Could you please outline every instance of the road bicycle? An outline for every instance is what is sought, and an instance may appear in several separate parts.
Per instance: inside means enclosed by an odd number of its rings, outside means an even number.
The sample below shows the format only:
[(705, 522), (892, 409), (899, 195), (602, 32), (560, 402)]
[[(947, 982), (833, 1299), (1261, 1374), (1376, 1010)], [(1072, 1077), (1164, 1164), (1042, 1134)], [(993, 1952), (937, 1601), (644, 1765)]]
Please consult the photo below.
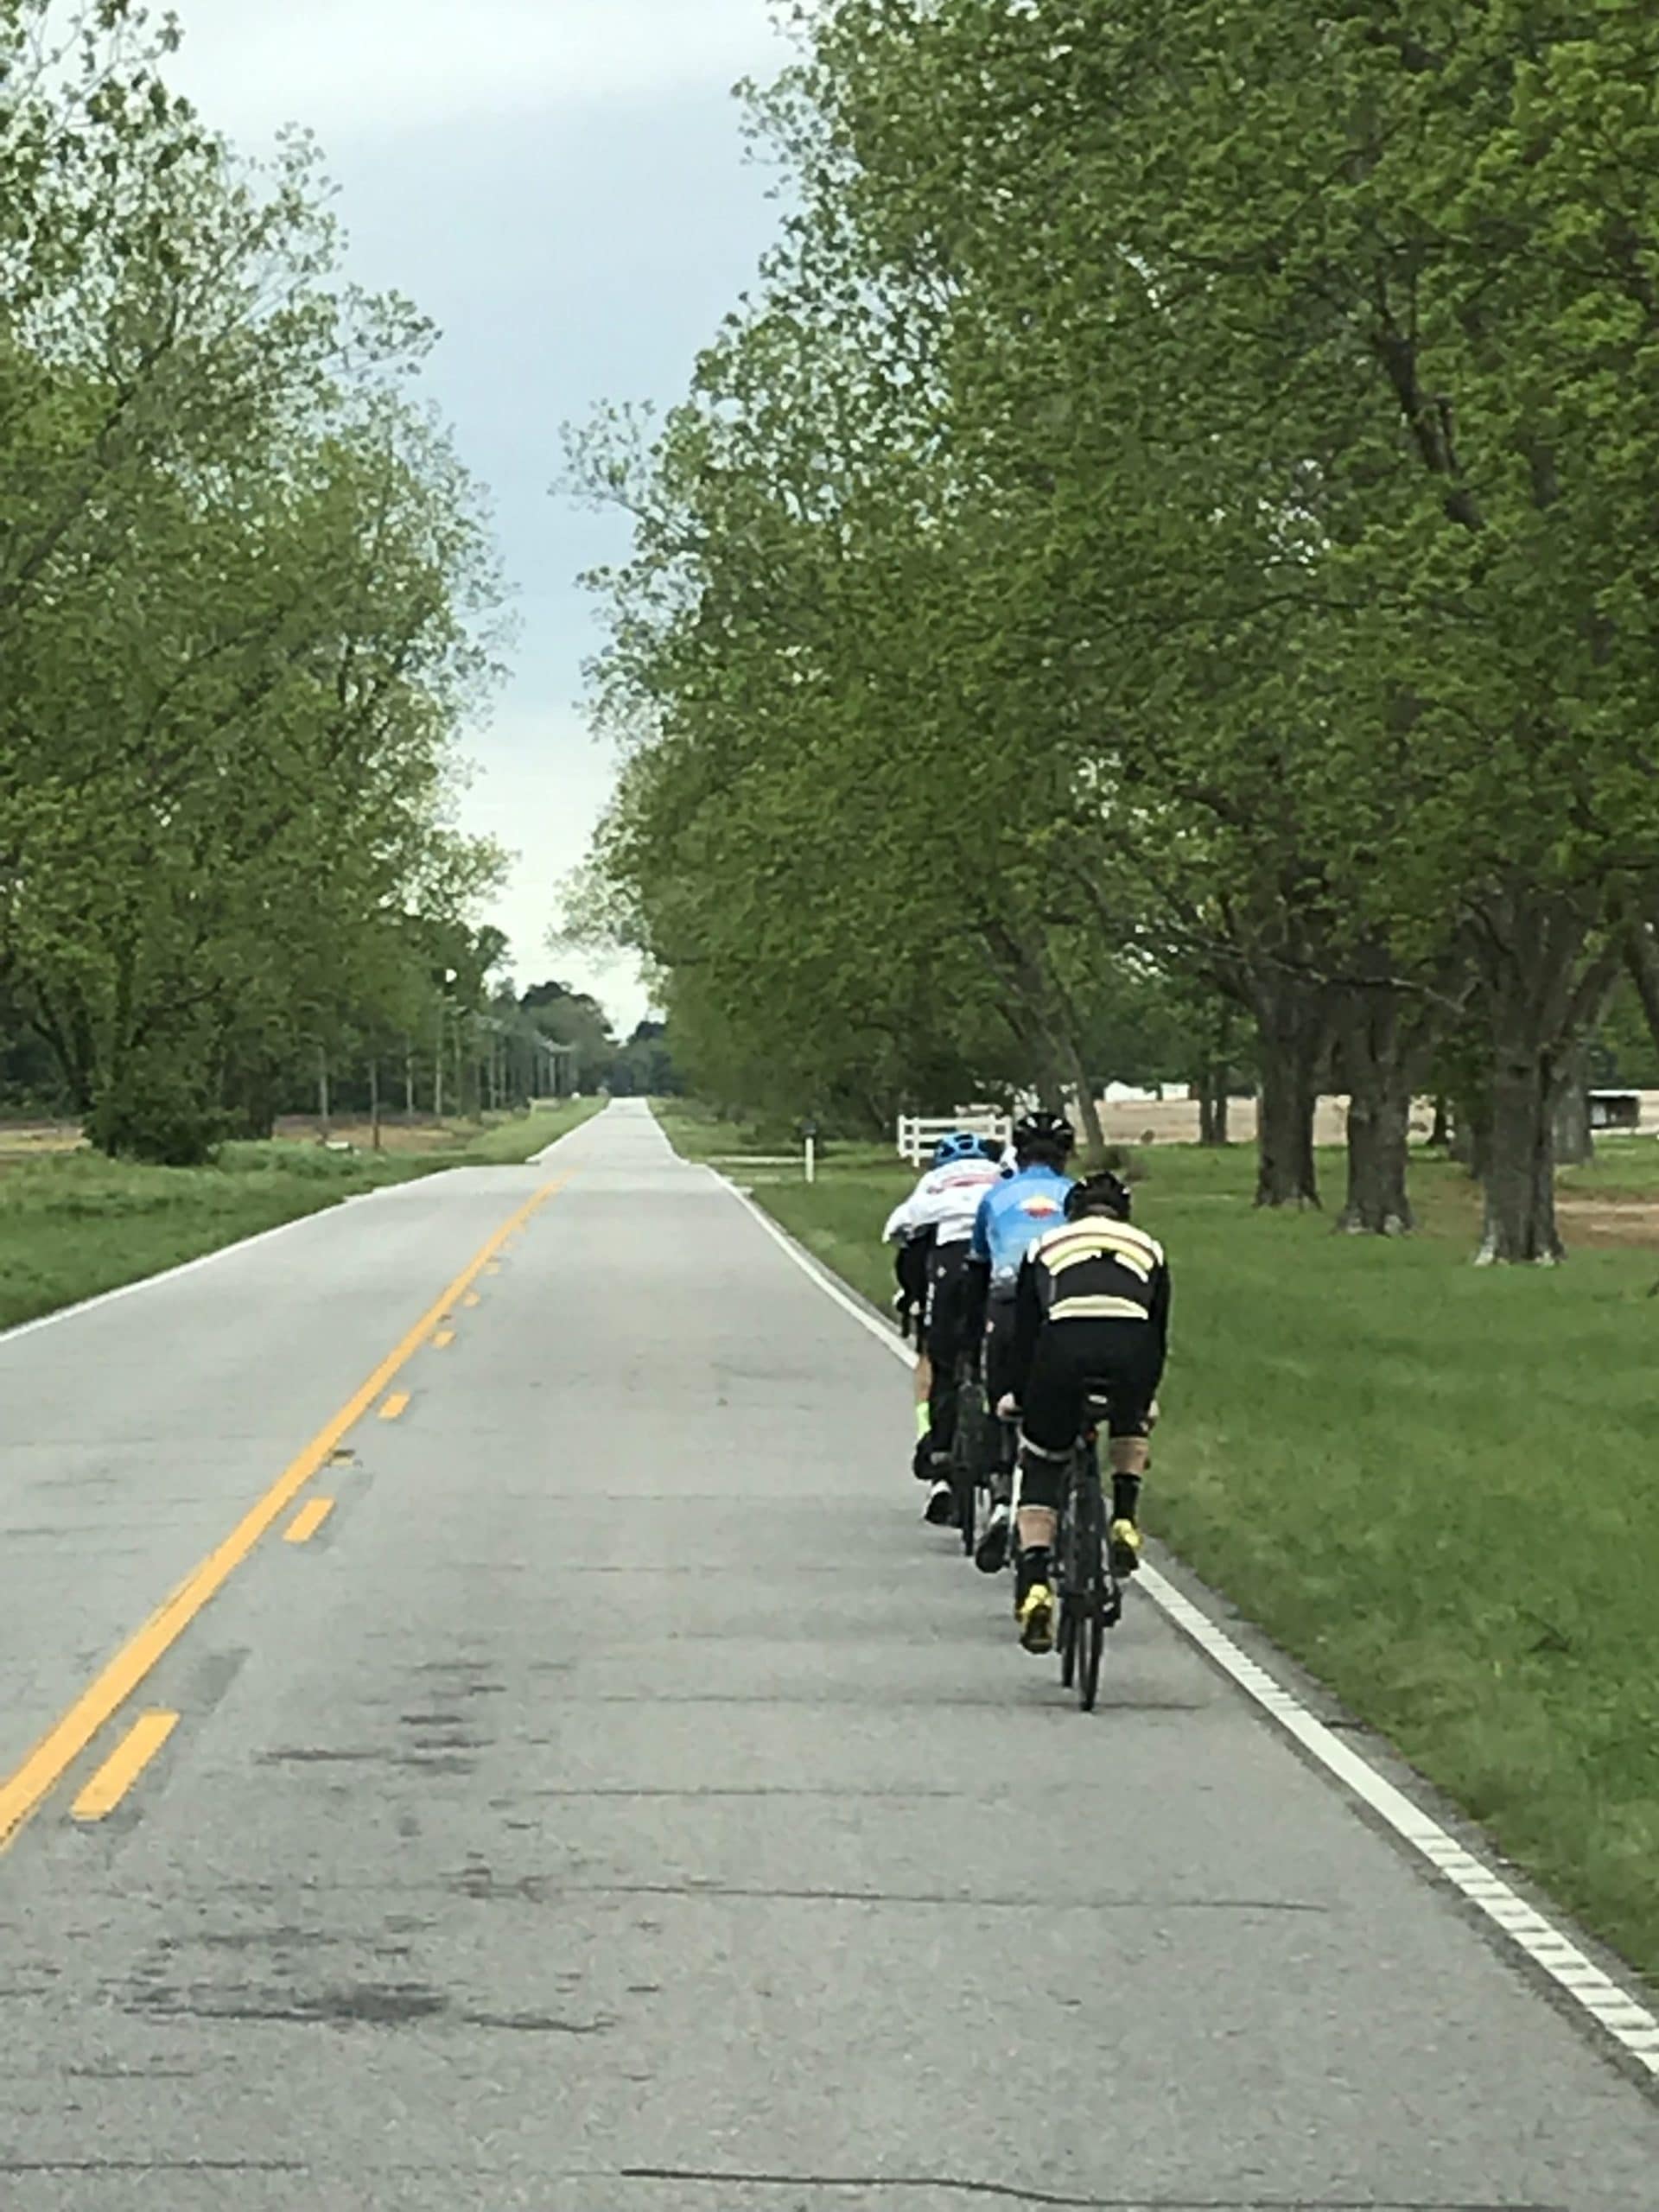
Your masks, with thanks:
[(1091, 1713), (1096, 1708), (1105, 1636), (1122, 1617), (1122, 1587), (1113, 1564), (1098, 1454), (1099, 1431), (1109, 1424), (1110, 1405), (1105, 1397), (1091, 1393), (1085, 1402), (1084, 1423), (1069, 1461), (1062, 1498), (1054, 1554), (1058, 1615), (1057, 1642), (1063, 1687), (1076, 1688), (1080, 1710)]

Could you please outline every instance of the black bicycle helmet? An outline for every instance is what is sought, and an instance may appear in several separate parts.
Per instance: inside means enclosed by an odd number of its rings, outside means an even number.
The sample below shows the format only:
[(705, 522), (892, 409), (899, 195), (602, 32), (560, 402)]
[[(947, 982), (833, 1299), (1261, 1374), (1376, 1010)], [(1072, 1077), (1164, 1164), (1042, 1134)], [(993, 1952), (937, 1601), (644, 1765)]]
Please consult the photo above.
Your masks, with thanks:
[(1044, 1109), (1024, 1115), (1014, 1126), (1011, 1143), (1017, 1157), (1038, 1148), (1057, 1151), (1063, 1160), (1070, 1156), (1077, 1143), (1075, 1131), (1064, 1116)]
[(1128, 1186), (1116, 1173), (1104, 1170), (1074, 1185), (1065, 1197), (1065, 1210), (1067, 1220), (1075, 1221), (1090, 1213), (1106, 1212), (1126, 1223), (1132, 1217), (1132, 1195)]

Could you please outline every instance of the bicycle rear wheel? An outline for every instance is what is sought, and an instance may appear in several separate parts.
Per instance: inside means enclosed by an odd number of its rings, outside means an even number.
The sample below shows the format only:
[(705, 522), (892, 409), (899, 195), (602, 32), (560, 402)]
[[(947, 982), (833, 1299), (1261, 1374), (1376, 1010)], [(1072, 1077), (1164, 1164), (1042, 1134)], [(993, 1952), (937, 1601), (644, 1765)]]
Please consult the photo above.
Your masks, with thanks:
[(1077, 1603), (1077, 1567), (1074, 1537), (1075, 1521), (1072, 1510), (1074, 1478), (1068, 1475), (1057, 1521), (1053, 1552), (1057, 1614), (1056, 1646), (1059, 1659), (1062, 1688), (1071, 1689), (1074, 1685), (1078, 1647), (1078, 1622)]
[(951, 1478), (963, 1554), (972, 1557), (976, 1545), (979, 1484), (985, 1457), (987, 1416), (977, 1378), (966, 1377), (958, 1385), (956, 1430), (952, 1443)]
[(1077, 1642), (1076, 1686), (1080, 1710), (1091, 1713), (1096, 1707), (1109, 1611), (1108, 1570), (1106, 1558), (1107, 1529), (1097, 1462), (1091, 1448), (1079, 1471), (1071, 1502), (1075, 1536)]

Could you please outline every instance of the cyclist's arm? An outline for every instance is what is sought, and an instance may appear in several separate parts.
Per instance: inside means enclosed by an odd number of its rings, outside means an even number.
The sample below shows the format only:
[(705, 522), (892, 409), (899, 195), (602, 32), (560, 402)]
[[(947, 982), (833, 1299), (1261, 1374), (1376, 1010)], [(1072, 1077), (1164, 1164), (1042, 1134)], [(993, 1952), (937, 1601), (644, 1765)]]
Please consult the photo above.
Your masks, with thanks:
[(991, 1192), (988, 1191), (977, 1207), (970, 1243), (969, 1258), (972, 1262), (982, 1264), (988, 1273), (991, 1263), (991, 1253), (988, 1235), (988, 1225)]
[(927, 1181), (924, 1178), (891, 1213), (884, 1234), (884, 1242), (899, 1243), (907, 1241), (917, 1233), (923, 1219)]
[(1043, 1322), (1043, 1314), (1038, 1291), (1035, 1270), (1028, 1256), (1021, 1264), (1015, 1293), (1014, 1322), (1010, 1368), (1014, 1397), (1022, 1402)]
[(1149, 1324), (1154, 1332), (1160, 1374), (1167, 1358), (1169, 1325), (1173, 1291), (1167, 1264), (1160, 1266), (1155, 1272), (1152, 1289), (1152, 1300), (1149, 1311)]

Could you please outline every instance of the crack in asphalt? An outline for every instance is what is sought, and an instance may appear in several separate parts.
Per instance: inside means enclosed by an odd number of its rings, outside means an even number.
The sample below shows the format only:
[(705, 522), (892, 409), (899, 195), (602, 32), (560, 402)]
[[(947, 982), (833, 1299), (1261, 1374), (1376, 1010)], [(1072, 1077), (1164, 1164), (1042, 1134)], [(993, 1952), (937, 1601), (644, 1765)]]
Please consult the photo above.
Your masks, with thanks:
[[(1075, 2212), (1571, 2212), (1560, 2202), (1498, 2200), (1252, 2196), (1082, 2196), (944, 2175), (895, 2177), (750, 2172), (643, 2166), (544, 2174), (543, 2182), (601, 2182), (611, 2180), (704, 2187), (950, 2193)], [(320, 2178), (343, 2171), (307, 2160), (286, 2158), (113, 2158), (73, 2159), (0, 2158), (0, 2175), (203, 2174), (270, 2173)], [(461, 2176), (486, 2178), (500, 2171), (475, 2165), (418, 2165), (391, 2162), (353, 2170), (355, 2179), (377, 2175)]]
[(1065, 1899), (1051, 1896), (940, 1891), (879, 1891), (836, 1888), (747, 1885), (697, 1881), (684, 1883), (582, 1883), (533, 1875), (501, 1880), (483, 1872), (459, 1877), (448, 1885), (457, 1893), (478, 1901), (515, 1900), (539, 1904), (573, 1896), (609, 1896), (691, 1899), (715, 1898), (743, 1901), (823, 1902), (1018, 1910), (1167, 1913), (1172, 1912), (1254, 1912), (1325, 1916), (1333, 1909), (1319, 1902), (1266, 1898), (1184, 1898), (1112, 1896)]
[(905, 2177), (726, 2171), (690, 2169), (639, 2167), (621, 2169), (621, 2179), (702, 2186), (874, 2191), (942, 2191), (1044, 2207), (1062, 2208), (1062, 2212), (1570, 2212), (1565, 2205), (1532, 2201), (1376, 2198), (1228, 2196), (1191, 2197), (1083, 2196), (1027, 2188), (1017, 2184), (938, 2174)]

